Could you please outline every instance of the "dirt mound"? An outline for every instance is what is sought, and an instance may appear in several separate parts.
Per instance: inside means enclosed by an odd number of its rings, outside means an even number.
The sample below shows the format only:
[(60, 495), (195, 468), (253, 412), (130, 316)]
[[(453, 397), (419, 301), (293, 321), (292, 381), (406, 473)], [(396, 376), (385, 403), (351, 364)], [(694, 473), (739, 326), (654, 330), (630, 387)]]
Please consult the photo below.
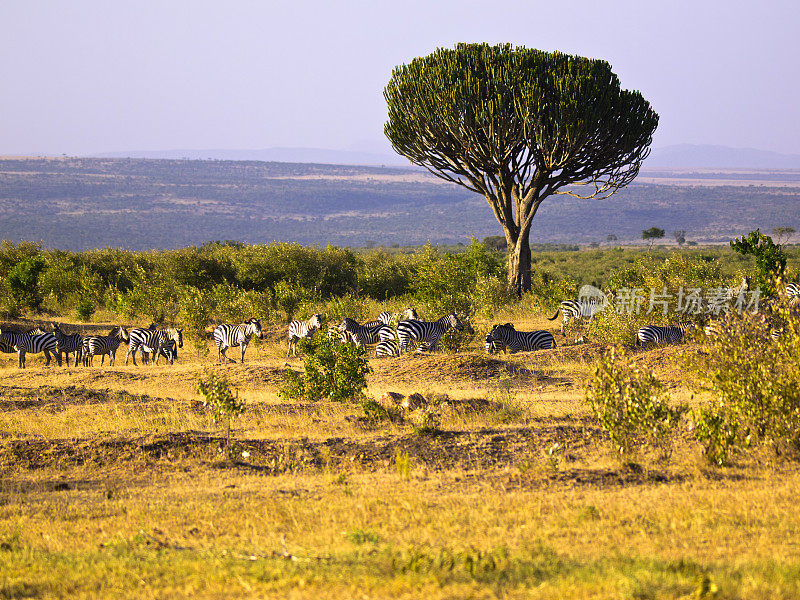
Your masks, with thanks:
[(140, 395), (132, 394), (122, 391), (93, 389), (82, 386), (68, 386), (64, 387), (48, 386), (31, 387), (0, 386), (0, 411), (13, 410), (22, 410), (30, 408), (43, 408), (52, 412), (60, 411), (71, 405), (79, 405), (102, 404), (111, 402), (144, 404), (159, 403), (169, 403), (173, 404), (179, 401), (167, 398), (155, 398), (144, 394)]
[(445, 355), (409, 354), (395, 360), (374, 361), (373, 366), (373, 377), (380, 379), (389, 379), (396, 383), (415, 383), (419, 381), (454, 382), (476, 382), (509, 377), (519, 380), (536, 379), (536, 374), (513, 361), (475, 354)]

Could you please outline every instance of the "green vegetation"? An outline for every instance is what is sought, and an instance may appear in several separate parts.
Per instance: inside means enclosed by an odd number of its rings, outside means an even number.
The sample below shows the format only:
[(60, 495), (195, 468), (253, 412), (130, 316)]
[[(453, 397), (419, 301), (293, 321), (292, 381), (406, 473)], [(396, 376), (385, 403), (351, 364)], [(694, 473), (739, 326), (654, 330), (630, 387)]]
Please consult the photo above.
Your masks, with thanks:
[(368, 363), (366, 348), (343, 342), (335, 337), (329, 337), (323, 334), (318, 334), (310, 338), (303, 338), (298, 345), (304, 356), (304, 375), (299, 375), (290, 369), (284, 372), (284, 385), (280, 394), (286, 398), (313, 401), (327, 399), (340, 402), (360, 400), (367, 386), (366, 377), (371, 371)]
[(440, 48), (431, 54), (395, 68), (384, 93), (389, 108), (385, 132), (396, 151), (441, 178), (485, 197), (504, 232), (508, 245), (507, 273), (509, 287), (518, 295), (531, 290), (531, 257), (529, 238), (533, 220), (544, 200), (553, 195), (565, 194), (579, 198), (607, 198), (634, 180), (648, 151), (659, 118), (639, 92), (624, 91), (608, 62), (553, 52), (547, 52), (504, 44), (459, 44), (453, 49)]
[(756, 281), (764, 296), (774, 295), (776, 291), (776, 282), (782, 277), (786, 267), (787, 259), (781, 247), (773, 242), (772, 238), (757, 230), (739, 239), (731, 240), (730, 245), (733, 250), (741, 254), (754, 256), (756, 260)]
[(663, 454), (668, 454), (671, 432), (688, 408), (684, 406), (671, 407), (668, 403), (668, 395), (663, 385), (651, 372), (639, 370), (624, 363), (622, 350), (613, 348), (610, 353), (600, 359), (587, 385), (586, 401), (609, 437), (619, 454), (629, 454), (641, 446), (658, 447)]

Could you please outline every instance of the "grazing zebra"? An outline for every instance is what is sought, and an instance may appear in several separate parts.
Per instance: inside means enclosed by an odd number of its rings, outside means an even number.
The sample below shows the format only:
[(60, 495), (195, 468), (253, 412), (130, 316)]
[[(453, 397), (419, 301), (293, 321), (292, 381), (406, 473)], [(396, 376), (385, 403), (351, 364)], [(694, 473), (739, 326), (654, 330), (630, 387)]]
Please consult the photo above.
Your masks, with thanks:
[(228, 324), (221, 324), (214, 329), (213, 338), (218, 350), (218, 362), (222, 362), (222, 356), (231, 363), (236, 361), (226, 356), (227, 347), (240, 346), (241, 356), (241, 362), (244, 363), (245, 351), (253, 336), (263, 340), (263, 335), (260, 320), (252, 318), (247, 321), (235, 326)]
[(382, 358), (383, 357), (396, 357), (400, 355), (400, 352), (398, 342), (394, 339), (389, 340), (384, 340), (379, 342), (376, 348), (376, 357)]
[(487, 344), (490, 342), (499, 341), (503, 343), (506, 350), (512, 352), (537, 350), (555, 348), (555, 340), (553, 335), (547, 331), (533, 331), (529, 332), (517, 331), (511, 323), (493, 325), (495, 326), (487, 336)]
[(105, 355), (109, 355), (110, 365), (114, 365), (116, 352), (121, 342), (130, 342), (130, 337), (126, 329), (121, 326), (116, 326), (105, 336), (84, 336), (83, 341), (82, 353), (83, 357), (82, 362), (84, 366), (93, 366), (93, 359), (95, 355), (101, 355), (101, 366), (103, 365)]
[(299, 320), (295, 320), (291, 322), (288, 330), (289, 348), (287, 356), (297, 355), (297, 344), (300, 339), (308, 338), (312, 338), (315, 333), (322, 325), (322, 315), (315, 313), (312, 317), (305, 321)]
[(18, 353), (18, 364), (19, 368), (25, 368), (25, 359), (27, 353), (35, 353), (44, 352), (46, 360), (45, 366), (50, 365), (50, 353), (55, 354), (58, 365), (62, 366), (62, 359), (61, 354), (57, 349), (57, 342), (55, 337), (52, 333), (30, 334), (14, 333), (8, 332), (5, 339), (12, 344), (12, 348)]
[(607, 304), (607, 300), (613, 296), (613, 291), (605, 295), (605, 302), (597, 289), (597, 296), (579, 296), (578, 300), (566, 300), (561, 302), (556, 312), (552, 317), (548, 317), (548, 320), (556, 320), (560, 311), (563, 315), (561, 329), (562, 334), (571, 320), (580, 320), (583, 318), (593, 319), (594, 316), (604, 310)]
[(340, 325), (339, 330), (343, 332), (347, 332), (352, 334), (355, 340), (356, 345), (363, 346), (369, 344), (373, 344), (387, 340), (395, 339), (394, 332), (391, 327), (380, 322), (373, 324), (360, 325), (354, 320), (346, 317)]
[(79, 334), (74, 334), (70, 335), (64, 334), (57, 323), (53, 323), (54, 330), (53, 335), (55, 336), (57, 344), (57, 350), (65, 355), (67, 366), (69, 365), (69, 353), (73, 353), (74, 357), (74, 366), (77, 367), (82, 354), (83, 342), (83, 337)]
[(485, 349), (487, 354), (493, 354), (497, 353), (501, 351), (505, 352), (505, 344), (500, 340), (493, 338), (491, 332), (486, 334), (485, 343)]
[(136, 365), (135, 355), (137, 350), (142, 347), (155, 351), (154, 363), (158, 365), (158, 359), (165, 351), (171, 364), (175, 356), (169, 347), (169, 340), (173, 340), (178, 348), (182, 348), (183, 342), (183, 328), (150, 329), (136, 328), (130, 331), (128, 350), (126, 354), (125, 364), (127, 364), (129, 355), (133, 354), (133, 364)]
[[(397, 332), (399, 340), (399, 349), (401, 353), (407, 350), (408, 344), (411, 339), (427, 345), (428, 350), (434, 352), (438, 342), (442, 335), (451, 329), (463, 332), (464, 328), (455, 313), (452, 313), (432, 322), (417, 320), (403, 320), (398, 323)], [(423, 347), (419, 347), (417, 351), (421, 351)]]
[(690, 322), (683, 322), (673, 326), (668, 326), (664, 327), (649, 325), (643, 327), (638, 330), (636, 344), (646, 346), (650, 343), (676, 343), (682, 340), (695, 329), (695, 325)]
[[(172, 359), (177, 360), (177, 349), (175, 341), (170, 338), (167, 342), (166, 346), (161, 349), (159, 354), (168, 360)], [(143, 363), (147, 364), (151, 357), (155, 359), (156, 350), (142, 344), (139, 349)]]

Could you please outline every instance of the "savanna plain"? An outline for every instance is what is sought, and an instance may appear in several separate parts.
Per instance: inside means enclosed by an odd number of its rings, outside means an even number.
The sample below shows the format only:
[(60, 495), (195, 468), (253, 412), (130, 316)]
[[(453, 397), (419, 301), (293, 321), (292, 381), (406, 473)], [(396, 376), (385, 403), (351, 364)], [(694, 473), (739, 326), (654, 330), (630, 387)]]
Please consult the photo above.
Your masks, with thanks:
[[(458, 350), (371, 360), (366, 395), (391, 408), (394, 419), (368, 419), (359, 403), (293, 401), (279, 394), (286, 368), (302, 372), (303, 357), (286, 357), (286, 324), (270, 323), (248, 349), (245, 363), (219, 365), (208, 325), (206, 350), (187, 344), (174, 364), (124, 365), (126, 346), (120, 346), (115, 366), (44, 366), (42, 355), (29, 355), (27, 369), (18, 369), (15, 354), (0, 354), (0, 598), (653, 598), (800, 598), (800, 470), (795, 456), (764, 447), (741, 451), (725, 466), (711, 465), (692, 434), (690, 418), (673, 431), (668, 446), (619, 456), (586, 403), (586, 382), (611, 345), (597, 340), (575, 345), (576, 331), (562, 335), (545, 310), (513, 302), (473, 320), (477, 334)], [(627, 363), (655, 374), (673, 402), (696, 407), (708, 398), (681, 357), (703, 349), (691, 340), (679, 345), (627, 351)], [(482, 336), (492, 324), (509, 321), (520, 330), (545, 329), (556, 332), (556, 349), (487, 356)], [(233, 424), (229, 442), (224, 425), (214, 422), (194, 384), (207, 370), (227, 379), (247, 406)], [(420, 393), (437, 417), (436, 427), (420, 428), (418, 411), (394, 407), (385, 392)], [(107, 332), (116, 322), (99, 313), (87, 324), (72, 314), (49, 316), (72, 330)], [(24, 328), (33, 322), (20, 317), (6, 321)]]

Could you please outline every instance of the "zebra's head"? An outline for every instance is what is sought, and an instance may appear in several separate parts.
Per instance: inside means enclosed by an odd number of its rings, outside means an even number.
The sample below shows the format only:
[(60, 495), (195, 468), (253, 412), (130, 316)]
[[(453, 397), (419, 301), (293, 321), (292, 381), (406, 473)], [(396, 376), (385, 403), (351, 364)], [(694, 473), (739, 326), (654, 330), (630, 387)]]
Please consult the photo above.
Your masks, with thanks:
[(251, 334), (259, 338), (259, 339), (263, 339), (263, 331), (261, 325), (260, 319), (251, 318), (248, 322), (248, 329), (250, 330)]
[(496, 341), (505, 342), (508, 338), (515, 330), (513, 324), (507, 323), (505, 324), (495, 324), (487, 336), (487, 342), (491, 337), (491, 341)]
[(183, 348), (183, 328), (178, 328), (170, 330), (170, 338), (177, 344), (178, 348)]
[(358, 323), (354, 320), (346, 316), (338, 327), (340, 331), (354, 331), (358, 327)]
[(318, 328), (318, 329), (322, 327), (322, 315), (320, 314), (314, 314), (308, 321), (309, 326), (313, 327)]
[(419, 317), (416, 308), (409, 308), (404, 310), (401, 316), (401, 320), (419, 320)]

